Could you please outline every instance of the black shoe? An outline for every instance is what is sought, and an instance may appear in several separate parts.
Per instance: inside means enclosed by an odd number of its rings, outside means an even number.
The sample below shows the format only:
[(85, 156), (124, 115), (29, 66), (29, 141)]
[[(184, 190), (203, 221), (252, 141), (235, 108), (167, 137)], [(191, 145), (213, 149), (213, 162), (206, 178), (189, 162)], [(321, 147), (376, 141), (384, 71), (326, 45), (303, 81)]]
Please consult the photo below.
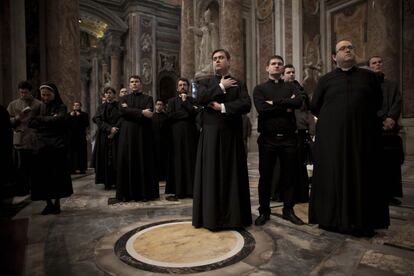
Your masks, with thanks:
[(269, 219), (270, 221), (270, 214), (268, 213), (262, 213), (264, 214), (260, 214), (259, 216), (255, 221), (255, 225), (258, 226), (264, 225)]
[(173, 196), (167, 196), (166, 199), (168, 201), (178, 201), (178, 197), (175, 195), (171, 195)]
[(54, 205), (48, 204), (46, 206), (41, 213), (41, 215), (45, 215), (52, 214), (54, 213), (55, 209)]
[(108, 205), (111, 205), (116, 204), (124, 201), (121, 200), (116, 198), (108, 198)]
[(389, 200), (389, 204), (394, 206), (398, 206), (401, 205), (402, 202), (398, 199), (396, 198), (392, 198)]
[(293, 208), (286, 209), (284, 208), (283, 207), (282, 214), (283, 212), (282, 217), (283, 219), (288, 220), (294, 224), (299, 225), (303, 225), (305, 224), (300, 218), (295, 215)]

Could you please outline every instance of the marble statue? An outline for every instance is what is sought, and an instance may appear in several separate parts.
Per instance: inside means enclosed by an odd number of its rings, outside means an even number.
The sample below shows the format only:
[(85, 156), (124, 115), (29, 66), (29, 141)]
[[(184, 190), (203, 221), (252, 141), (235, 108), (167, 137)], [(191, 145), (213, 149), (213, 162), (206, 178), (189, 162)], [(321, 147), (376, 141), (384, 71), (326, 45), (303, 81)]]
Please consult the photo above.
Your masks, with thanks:
[(203, 17), (200, 21), (200, 27), (190, 27), (199, 38), (198, 51), (197, 59), (197, 63), (196, 74), (211, 73), (212, 71), (211, 54), (214, 50), (218, 48), (218, 33), (216, 23), (212, 22), (210, 9), (208, 9), (204, 12)]

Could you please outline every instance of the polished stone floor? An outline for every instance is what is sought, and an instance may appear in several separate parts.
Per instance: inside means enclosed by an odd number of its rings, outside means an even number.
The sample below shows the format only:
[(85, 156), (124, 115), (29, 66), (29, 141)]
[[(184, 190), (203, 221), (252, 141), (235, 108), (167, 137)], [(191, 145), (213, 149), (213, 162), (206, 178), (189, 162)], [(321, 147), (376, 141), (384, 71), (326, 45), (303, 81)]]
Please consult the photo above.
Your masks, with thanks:
[[(43, 203), (26, 201), (26, 205), (16, 214), (8, 225), (14, 231), (9, 231), (9, 244), (14, 244), (14, 248), (6, 248), (18, 261), (22, 275), (163, 275), (162, 273), (139, 269), (128, 265), (113, 257), (114, 246), (117, 239), (130, 230), (144, 225), (173, 220), (187, 221), (191, 219), (192, 199), (186, 199), (175, 202), (165, 201), (164, 184), (160, 187), (161, 199), (156, 201), (127, 203), (108, 205), (106, 200), (114, 195), (114, 191), (105, 191), (103, 185), (94, 185), (94, 174), (73, 179), (75, 193), (72, 197), (62, 200), (62, 214), (42, 216)], [(252, 226), (246, 229), (255, 238), (255, 248), (251, 254), (235, 263), (209, 271), (198, 273), (193, 272), (186, 275), (247, 275), (252, 276), (265, 275), (414, 275), (414, 161), (407, 161), (403, 167), (405, 197), (401, 206), (389, 208), (393, 225), (387, 230), (382, 230), (373, 238), (355, 238), (351, 236), (323, 231), (314, 225), (296, 226), (280, 218), (280, 203), (273, 202), (273, 214), (270, 221), (263, 227)], [(251, 191), (252, 211), (254, 218), (258, 215), (257, 209), (258, 205), (257, 187), (258, 177), (257, 165), (258, 159), (257, 154), (251, 153), (249, 157), (249, 170)], [(307, 204), (296, 205), (296, 213), (305, 219), (307, 215)], [(163, 253), (162, 245), (148, 245), (152, 251), (144, 254), (156, 254), (158, 248)], [(174, 252), (174, 248), (169, 247), (170, 252)], [(104, 251), (111, 254), (100, 254)], [(229, 243), (236, 242), (229, 239)], [(186, 258), (192, 257), (187, 254)]]

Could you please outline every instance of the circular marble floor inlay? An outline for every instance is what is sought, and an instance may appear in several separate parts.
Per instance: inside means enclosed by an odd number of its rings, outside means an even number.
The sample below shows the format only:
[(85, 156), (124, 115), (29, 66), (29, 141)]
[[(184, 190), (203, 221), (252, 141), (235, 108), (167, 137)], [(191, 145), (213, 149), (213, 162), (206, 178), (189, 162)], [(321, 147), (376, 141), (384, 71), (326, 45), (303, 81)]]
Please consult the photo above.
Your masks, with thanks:
[(189, 221), (168, 221), (141, 227), (133, 230), (127, 233), (119, 239), (115, 246), (116, 253), (121, 260), (129, 264), (142, 269), (157, 272), (173, 272), (186, 273), (210, 270), (225, 266), (236, 262), (247, 256), (254, 248), (254, 239), (247, 231), (220, 231), (214, 232), (201, 228), (194, 228)]

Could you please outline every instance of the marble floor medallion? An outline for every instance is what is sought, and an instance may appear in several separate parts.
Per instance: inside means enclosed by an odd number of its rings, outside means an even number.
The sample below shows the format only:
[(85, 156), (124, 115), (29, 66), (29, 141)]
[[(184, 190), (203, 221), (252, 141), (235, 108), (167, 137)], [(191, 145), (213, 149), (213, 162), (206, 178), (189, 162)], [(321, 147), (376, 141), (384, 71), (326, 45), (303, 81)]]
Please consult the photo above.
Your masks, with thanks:
[(153, 272), (174, 273), (190, 273), (207, 271), (227, 266), (235, 263), (241, 260), (247, 256), (253, 251), (255, 244), (253, 236), (245, 230), (212, 231), (202, 228), (197, 229), (192, 226), (190, 221), (177, 221), (164, 221), (142, 226), (128, 232), (121, 237), (115, 244), (115, 253), (123, 262), (140, 269)]

